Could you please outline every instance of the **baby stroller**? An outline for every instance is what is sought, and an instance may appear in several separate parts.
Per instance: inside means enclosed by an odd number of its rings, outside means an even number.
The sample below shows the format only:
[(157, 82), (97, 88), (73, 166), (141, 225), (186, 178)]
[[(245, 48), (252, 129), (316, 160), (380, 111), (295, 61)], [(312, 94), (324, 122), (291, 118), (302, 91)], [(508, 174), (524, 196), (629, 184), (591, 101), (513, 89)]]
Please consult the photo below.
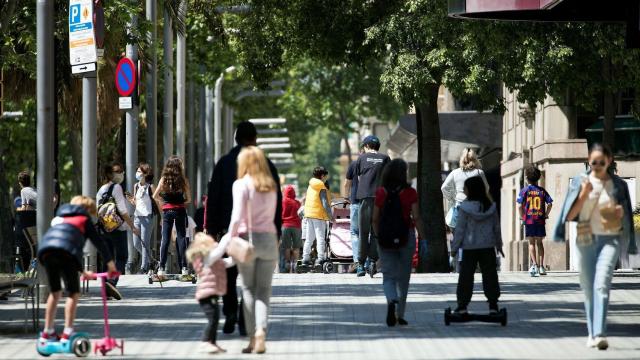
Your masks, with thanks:
[(326, 260), (323, 265), (323, 273), (330, 273), (336, 271), (338, 266), (342, 266), (346, 269), (349, 265), (353, 264), (353, 253), (351, 241), (350, 220), (350, 203), (345, 199), (336, 199), (331, 205), (333, 215), (335, 222), (330, 224), (326, 250), (327, 251)]

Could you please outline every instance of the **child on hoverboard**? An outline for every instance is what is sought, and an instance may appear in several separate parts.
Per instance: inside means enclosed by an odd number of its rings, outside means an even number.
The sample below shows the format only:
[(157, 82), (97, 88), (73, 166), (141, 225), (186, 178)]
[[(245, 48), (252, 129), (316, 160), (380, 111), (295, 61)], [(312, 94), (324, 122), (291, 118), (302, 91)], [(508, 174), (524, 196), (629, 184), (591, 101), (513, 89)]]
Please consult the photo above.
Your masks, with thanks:
[(504, 257), (502, 250), (502, 243), (499, 219), (495, 203), (488, 197), (484, 183), (480, 177), (476, 176), (466, 180), (464, 189), (467, 199), (460, 204), (456, 229), (454, 233), (454, 238), (451, 248), (451, 257), (458, 256), (458, 250), (462, 248), (462, 259), (457, 288), (457, 307), (454, 312), (455, 315), (468, 315), (467, 307), (471, 300), (474, 283), (474, 273), (479, 263), (482, 274), (484, 291), (489, 303), (490, 316), (499, 314), (498, 303), (500, 292), (498, 280), (496, 256), (496, 250)]
[[(39, 337), (39, 344), (53, 341), (68, 342), (74, 333), (73, 324), (75, 319), (76, 309), (80, 293), (80, 283), (79, 274), (82, 270), (82, 260), (83, 250), (87, 237), (94, 244), (106, 262), (109, 273), (117, 273), (112, 256), (105, 243), (99, 235), (93, 223), (97, 214), (95, 200), (85, 196), (75, 196), (70, 203), (60, 207), (55, 218), (51, 221), (51, 226), (40, 242), (37, 254), (39, 260), (46, 270), (50, 291), (46, 307), (45, 326)], [(68, 296), (65, 307), (65, 327), (61, 336), (57, 335), (54, 325), (57, 305), (62, 294), (61, 287), (61, 278), (63, 279)], [(92, 272), (82, 272), (86, 277), (90, 277)]]

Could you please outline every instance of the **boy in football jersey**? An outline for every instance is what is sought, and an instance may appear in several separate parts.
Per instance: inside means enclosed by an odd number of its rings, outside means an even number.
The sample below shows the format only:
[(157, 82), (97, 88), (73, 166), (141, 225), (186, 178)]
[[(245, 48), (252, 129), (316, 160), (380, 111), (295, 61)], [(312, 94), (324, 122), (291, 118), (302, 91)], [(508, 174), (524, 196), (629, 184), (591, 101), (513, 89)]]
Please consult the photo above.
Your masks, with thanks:
[(542, 173), (535, 166), (531, 165), (525, 169), (525, 176), (529, 185), (523, 188), (520, 192), (517, 201), (520, 205), (519, 210), (525, 230), (525, 236), (529, 243), (529, 253), (532, 264), (529, 271), (532, 277), (536, 277), (540, 275), (546, 275), (546, 271), (544, 265), (544, 253), (543, 240), (546, 236), (545, 224), (552, 207), (553, 200), (545, 189), (537, 185)]

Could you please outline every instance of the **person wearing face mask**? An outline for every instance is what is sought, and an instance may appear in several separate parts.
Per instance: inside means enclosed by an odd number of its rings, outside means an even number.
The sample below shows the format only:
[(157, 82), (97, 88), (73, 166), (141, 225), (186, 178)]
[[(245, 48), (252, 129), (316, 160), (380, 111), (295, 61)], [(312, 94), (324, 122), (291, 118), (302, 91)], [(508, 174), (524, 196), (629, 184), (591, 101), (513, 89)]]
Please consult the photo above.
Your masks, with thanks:
[(134, 243), (134, 248), (139, 252), (141, 259), (139, 274), (145, 274), (150, 270), (151, 254), (151, 237), (153, 230), (153, 217), (158, 214), (158, 209), (157, 205), (151, 196), (155, 190), (152, 183), (154, 175), (151, 166), (146, 163), (140, 163), (136, 171), (135, 177), (138, 182), (134, 185), (134, 194), (128, 197), (129, 202), (135, 207), (134, 218), (134, 226), (140, 229), (140, 236), (134, 235), (133, 239)]
[(609, 148), (600, 144), (595, 144), (590, 148), (588, 162), (590, 170), (572, 179), (554, 234), (554, 241), (565, 241), (565, 223), (569, 221), (577, 221), (576, 247), (580, 261), (580, 285), (583, 292), (588, 332), (587, 346), (604, 350), (608, 348), (606, 321), (613, 272), (620, 254), (621, 247), (628, 244), (628, 253), (633, 254), (637, 253), (629, 191), (626, 182), (612, 172), (610, 167), (613, 162), (613, 155)]
[[(115, 260), (116, 267), (119, 272), (124, 274), (126, 263), (128, 257), (127, 234), (127, 230), (132, 230), (135, 235), (140, 236), (140, 230), (134, 226), (133, 222), (128, 213), (126, 202), (127, 201), (121, 184), (124, 179), (124, 171), (122, 165), (118, 163), (114, 163), (103, 167), (102, 175), (104, 184), (99, 189), (96, 196), (99, 206), (105, 203), (109, 198), (113, 198), (115, 202), (118, 214), (123, 221), (122, 225), (116, 229), (110, 232), (105, 231), (102, 227), (101, 231), (104, 239)], [(119, 300), (119, 295), (114, 292), (107, 291), (107, 295)], [(118, 278), (107, 280), (115, 287), (118, 281)], [(111, 288), (107, 287), (107, 290)]]

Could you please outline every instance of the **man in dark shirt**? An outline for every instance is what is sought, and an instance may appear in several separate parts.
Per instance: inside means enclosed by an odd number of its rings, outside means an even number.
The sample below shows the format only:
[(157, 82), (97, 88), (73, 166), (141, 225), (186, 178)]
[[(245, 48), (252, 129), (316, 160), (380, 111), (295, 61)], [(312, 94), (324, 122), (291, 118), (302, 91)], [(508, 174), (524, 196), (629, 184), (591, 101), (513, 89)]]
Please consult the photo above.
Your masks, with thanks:
[[(371, 229), (371, 225), (375, 196), (375, 192), (379, 182), (378, 179), (383, 168), (391, 159), (386, 155), (378, 153), (380, 146), (380, 141), (376, 136), (370, 135), (365, 138), (362, 143), (364, 152), (355, 163), (355, 173), (358, 178), (358, 186), (356, 194), (356, 199), (360, 202), (359, 219), (359, 255), (358, 264), (364, 264), (369, 257), (369, 272), (372, 277), (377, 272), (376, 263), (378, 257), (377, 244), (375, 238), (370, 237)], [(357, 276), (364, 276), (366, 271), (361, 267), (357, 272)]]
[[(208, 188), (206, 207), (206, 222), (207, 232), (219, 240), (227, 231), (230, 222), (233, 205), (232, 186), (237, 177), (237, 158), (243, 146), (256, 146), (257, 130), (251, 122), (246, 121), (238, 124), (235, 137), (238, 144), (219, 160), (214, 169)], [(235, 325), (238, 320), (238, 299), (236, 287), (238, 273), (237, 266), (227, 268), (227, 292), (223, 299), (223, 312), (225, 316), (224, 333), (234, 333)], [(278, 173), (274, 164), (267, 159), (277, 190), (277, 208), (275, 214), (274, 222), (280, 239), (282, 220), (282, 194), (280, 190), (280, 183)], [(244, 334), (244, 325), (242, 321), (242, 311), (240, 307), (240, 332)]]

